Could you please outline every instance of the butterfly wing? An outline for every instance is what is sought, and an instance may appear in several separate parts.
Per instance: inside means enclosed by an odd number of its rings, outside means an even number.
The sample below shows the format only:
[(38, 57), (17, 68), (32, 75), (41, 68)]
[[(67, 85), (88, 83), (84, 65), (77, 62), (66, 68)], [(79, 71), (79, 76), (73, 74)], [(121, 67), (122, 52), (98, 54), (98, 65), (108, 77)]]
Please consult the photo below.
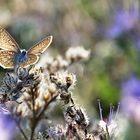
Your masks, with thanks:
[(23, 67), (26, 67), (30, 65), (32, 65), (38, 62), (39, 58), (37, 55), (32, 54), (28, 54), (28, 57), (26, 61), (19, 66)]
[(52, 38), (54, 37), (50, 36), (44, 39), (40, 42), (35, 45), (28, 50), (27, 55), (27, 60), (19, 66), (24, 67), (26, 67), (30, 65), (32, 65), (38, 62), (39, 58), (39, 55), (43, 53), (49, 46), (51, 44), (52, 40)]
[(4, 28), (0, 27), (0, 48), (6, 50), (18, 52), (19, 50), (18, 44), (16, 42), (12, 37)]
[(36, 44), (32, 47), (29, 49), (27, 53), (30, 54), (40, 55), (41, 54), (49, 47), (52, 41), (53, 37), (52, 36), (48, 36), (48, 37), (44, 39), (40, 42)]
[(15, 56), (15, 52), (12, 51), (0, 50), (0, 66), (4, 68), (13, 68), (14, 66)]

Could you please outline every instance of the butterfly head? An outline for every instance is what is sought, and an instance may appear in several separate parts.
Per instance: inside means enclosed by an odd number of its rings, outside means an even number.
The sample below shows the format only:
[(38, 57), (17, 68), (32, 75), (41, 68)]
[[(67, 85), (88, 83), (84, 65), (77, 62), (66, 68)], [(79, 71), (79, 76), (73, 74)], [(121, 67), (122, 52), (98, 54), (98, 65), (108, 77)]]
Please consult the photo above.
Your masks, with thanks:
[(26, 56), (27, 54), (27, 52), (24, 48), (22, 51), (21, 49), (21, 54), (22, 56)]

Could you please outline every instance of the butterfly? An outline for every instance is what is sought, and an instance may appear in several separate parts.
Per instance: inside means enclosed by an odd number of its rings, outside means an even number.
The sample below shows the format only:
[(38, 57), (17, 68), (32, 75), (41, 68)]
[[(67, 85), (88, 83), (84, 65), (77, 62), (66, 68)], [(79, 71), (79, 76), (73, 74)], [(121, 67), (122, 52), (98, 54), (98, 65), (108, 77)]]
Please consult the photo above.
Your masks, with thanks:
[(26, 67), (37, 63), (39, 60), (40, 55), (49, 47), (52, 41), (53, 37), (51, 36), (49, 36), (44, 39), (30, 48), (30, 49), (26, 51), (25, 49), (21, 50), (16, 42), (12, 37), (4, 28), (0, 27), (0, 60), (0, 66), (6, 69), (10, 69), (15, 67), (17, 66)]

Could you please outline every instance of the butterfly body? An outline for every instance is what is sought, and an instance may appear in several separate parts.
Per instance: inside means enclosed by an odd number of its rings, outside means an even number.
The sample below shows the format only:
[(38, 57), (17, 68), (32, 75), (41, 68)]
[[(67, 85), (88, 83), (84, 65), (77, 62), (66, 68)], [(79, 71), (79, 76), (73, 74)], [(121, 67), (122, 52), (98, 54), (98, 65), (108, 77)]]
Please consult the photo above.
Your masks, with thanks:
[(24, 50), (20, 50), (19, 52), (15, 54), (15, 64), (18, 65), (23, 63), (26, 62), (28, 55), (27, 57), (27, 52), (24, 48)]
[(21, 50), (18, 45), (15, 41), (6, 30), (1, 27), (0, 28), (0, 61), (0, 66), (4, 68), (13, 68), (20, 65), (20, 66), (25, 67), (32, 65), (38, 62), (39, 60), (40, 55), (49, 47), (52, 41), (53, 36), (49, 36), (33, 46), (28, 50), (26, 51), (25, 49)]

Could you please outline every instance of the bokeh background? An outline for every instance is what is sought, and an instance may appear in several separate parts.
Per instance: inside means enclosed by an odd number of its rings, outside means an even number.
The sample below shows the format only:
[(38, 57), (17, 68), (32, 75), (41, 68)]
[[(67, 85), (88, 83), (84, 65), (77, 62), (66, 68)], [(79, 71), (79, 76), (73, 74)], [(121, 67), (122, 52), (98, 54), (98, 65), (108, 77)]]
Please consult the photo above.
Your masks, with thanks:
[[(130, 127), (129, 127), (126, 139), (137, 139), (137, 134), (140, 130), (139, 126), (140, 122), (140, 105), (139, 101), (140, 91), (140, 10), (139, 6), (140, 6), (139, 0), (66, 0), (0, 0), (0, 25), (7, 29), (22, 49), (23, 48), (29, 49), (34, 44), (48, 35), (53, 35), (54, 39), (52, 44), (48, 51), (51, 55), (62, 54), (71, 46), (83, 46), (87, 49), (91, 50), (91, 58), (83, 64), (74, 64), (76, 69), (72, 67), (70, 71), (74, 72), (77, 76), (77, 84), (73, 95), (77, 103), (83, 106), (91, 119), (96, 116), (99, 116), (99, 113), (97, 99), (100, 98), (103, 109), (103, 116), (107, 117), (109, 113), (109, 108), (111, 103), (116, 107), (119, 102), (122, 102), (121, 108), (130, 118)], [(1, 68), (1, 80), (6, 71)], [(132, 126), (136, 128), (132, 130)]]

